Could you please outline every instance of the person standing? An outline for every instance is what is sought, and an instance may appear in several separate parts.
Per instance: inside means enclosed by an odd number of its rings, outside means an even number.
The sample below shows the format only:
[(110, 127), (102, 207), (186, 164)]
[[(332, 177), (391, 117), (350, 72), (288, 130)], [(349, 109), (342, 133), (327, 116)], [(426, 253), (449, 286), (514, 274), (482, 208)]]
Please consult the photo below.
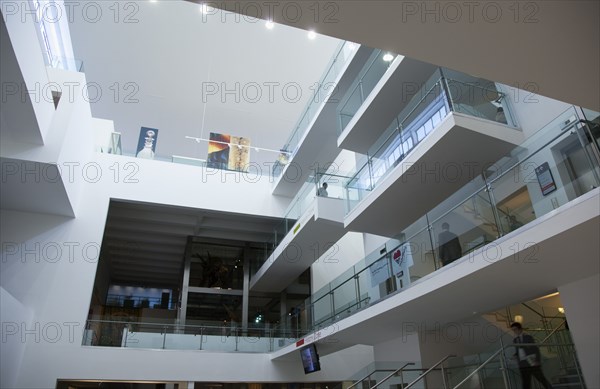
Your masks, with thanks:
[[(542, 385), (545, 389), (552, 389), (551, 385), (544, 375), (541, 368), (541, 354), (538, 346), (533, 345), (535, 342), (534, 338), (530, 335), (524, 332), (522, 325), (518, 322), (511, 323), (511, 329), (515, 335), (513, 342), (515, 344), (516, 352), (515, 356), (519, 359), (519, 366), (522, 382), (522, 389), (530, 389), (531, 385), (532, 377), (535, 377)], [(525, 344), (522, 346), (517, 346), (520, 344)]]
[(439, 257), (441, 261), (443, 266), (445, 266), (451, 263), (462, 256), (462, 248), (459, 240), (457, 236), (453, 233), (449, 231), (449, 225), (446, 221), (442, 225), (442, 231), (439, 235), (438, 239), (439, 245)]
[(317, 190), (317, 196), (324, 197), (328, 197), (328, 194), (327, 189), (328, 185), (325, 181), (322, 185), (322, 187)]

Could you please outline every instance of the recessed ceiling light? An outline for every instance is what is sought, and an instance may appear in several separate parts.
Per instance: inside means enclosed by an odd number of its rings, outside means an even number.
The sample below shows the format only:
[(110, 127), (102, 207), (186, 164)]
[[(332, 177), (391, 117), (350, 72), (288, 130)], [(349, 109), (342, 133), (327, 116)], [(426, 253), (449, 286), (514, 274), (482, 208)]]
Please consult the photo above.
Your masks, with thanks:
[(391, 62), (394, 58), (393, 54), (387, 53), (383, 56), (383, 60), (386, 62)]
[(275, 25), (273, 21), (267, 21), (265, 24), (266, 28), (270, 30), (274, 28)]
[(317, 35), (316, 32), (313, 31), (309, 31), (308, 34), (308, 38), (312, 40), (314, 40), (315, 39)]

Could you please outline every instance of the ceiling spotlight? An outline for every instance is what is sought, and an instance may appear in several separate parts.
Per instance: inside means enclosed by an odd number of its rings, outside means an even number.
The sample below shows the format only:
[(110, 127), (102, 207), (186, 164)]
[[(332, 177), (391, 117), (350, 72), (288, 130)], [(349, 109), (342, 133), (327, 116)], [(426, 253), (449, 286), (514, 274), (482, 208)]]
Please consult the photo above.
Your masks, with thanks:
[(274, 22), (269, 20), (265, 24), (266, 28), (270, 30), (274, 28), (275, 25)]
[(308, 34), (308, 38), (312, 40), (314, 40), (315, 39), (317, 35), (315, 31), (309, 31)]
[(393, 54), (387, 53), (383, 56), (383, 60), (386, 62), (391, 62), (394, 58)]
[(558, 307), (558, 312), (562, 314), (566, 313), (565, 312), (565, 311), (564, 307)]

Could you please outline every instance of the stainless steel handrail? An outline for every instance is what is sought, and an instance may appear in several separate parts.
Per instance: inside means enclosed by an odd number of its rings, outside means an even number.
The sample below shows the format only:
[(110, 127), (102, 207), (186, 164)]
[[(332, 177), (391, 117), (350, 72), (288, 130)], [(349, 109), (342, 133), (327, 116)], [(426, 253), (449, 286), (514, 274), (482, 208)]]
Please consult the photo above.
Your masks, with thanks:
[(501, 348), (498, 350), (493, 354), (476, 369), (472, 372), (454, 387), (453, 389), (459, 388), (461, 385), (470, 380), (470, 379), (490, 362), (498, 356), (504, 349), (505, 348)]
[(355, 387), (362, 382), (377, 372), (381, 372), (390, 371), (386, 369), (387, 370), (375, 370), (362, 378), (358, 380), (346, 389), (350, 389)]
[(375, 385), (372, 389), (374, 389), (378, 387), (385, 382), (394, 376), (398, 374), (398, 372), (401, 372), (405, 367), (410, 365), (414, 365), (414, 363), (410, 362), (412, 363), (407, 363), (403, 366), (387, 376), (381, 381)]
[(565, 344), (557, 343), (551, 343), (547, 344), (541, 343), (520, 343), (517, 345), (513, 344), (504, 346), (504, 345), (491, 356), (476, 369), (472, 372), (454, 387), (453, 389), (456, 389), (469, 380), (474, 375), (494, 359), (506, 349), (506, 348), (519, 346), (540, 346), (544, 347), (553, 346), (574, 346), (574, 344), (564, 343)]
[[(408, 389), (413, 386), (419, 381), (432, 371), (439, 365), (440, 365), (448, 359), (452, 358), (457, 356), (453, 354), (449, 354), (451, 355), (448, 355), (443, 358), (430, 368), (419, 376), (419, 377), (407, 385), (404, 389)], [(446, 382), (444, 378), (444, 388), (446, 389)]]
[(564, 320), (564, 321), (548, 334), (540, 343), (544, 343), (556, 332), (563, 326), (566, 324), (566, 320)]

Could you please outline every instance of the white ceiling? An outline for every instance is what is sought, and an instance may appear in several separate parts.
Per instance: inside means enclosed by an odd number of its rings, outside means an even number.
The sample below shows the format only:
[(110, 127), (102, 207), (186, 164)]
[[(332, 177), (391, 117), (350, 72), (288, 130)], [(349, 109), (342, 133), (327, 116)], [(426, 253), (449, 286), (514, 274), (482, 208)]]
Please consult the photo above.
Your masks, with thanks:
[[(141, 126), (158, 128), (157, 155), (162, 156), (180, 155), (198, 158), (206, 158), (207, 143), (185, 139), (185, 135), (208, 138), (210, 131), (251, 138), (253, 146), (272, 149), (282, 148), (340, 41), (319, 34), (315, 40), (308, 40), (306, 31), (279, 25), (269, 31), (263, 22), (233, 14), (203, 15), (200, 6), (189, 2), (168, 0), (152, 2), (144, 1), (122, 4), (118, 16), (113, 2), (95, 2), (90, 11), (102, 6), (102, 16), (93, 19), (76, 12), (70, 27), (75, 56), (83, 61), (87, 80), (100, 86), (103, 95), (91, 104), (93, 116), (114, 121), (116, 130), (123, 134), (122, 142), (124, 153), (134, 153)], [(274, 161), (278, 154), (251, 150), (251, 162)], [(203, 84), (206, 88), (218, 88), (217, 94), (202, 96)], [(226, 89), (234, 92), (239, 82), (239, 92), (223, 93)], [(269, 83), (276, 83), (270, 90)]]
[[(250, 6), (238, 0), (221, 0), (208, 3), (223, 9), (237, 9), (240, 13), (273, 18), (276, 22), (306, 29), (314, 29), (320, 33), (383, 49), (422, 61), (531, 91), (549, 97), (596, 110), (600, 110), (600, 96), (597, 92), (600, 84), (600, 2), (587, 0), (520, 2), (485, 0), (474, 2), (443, 1), (439, 2), (374, 0), (314, 1), (281, 0), (274, 2), (249, 2)], [(198, 2), (206, 0), (188, 0)]]

